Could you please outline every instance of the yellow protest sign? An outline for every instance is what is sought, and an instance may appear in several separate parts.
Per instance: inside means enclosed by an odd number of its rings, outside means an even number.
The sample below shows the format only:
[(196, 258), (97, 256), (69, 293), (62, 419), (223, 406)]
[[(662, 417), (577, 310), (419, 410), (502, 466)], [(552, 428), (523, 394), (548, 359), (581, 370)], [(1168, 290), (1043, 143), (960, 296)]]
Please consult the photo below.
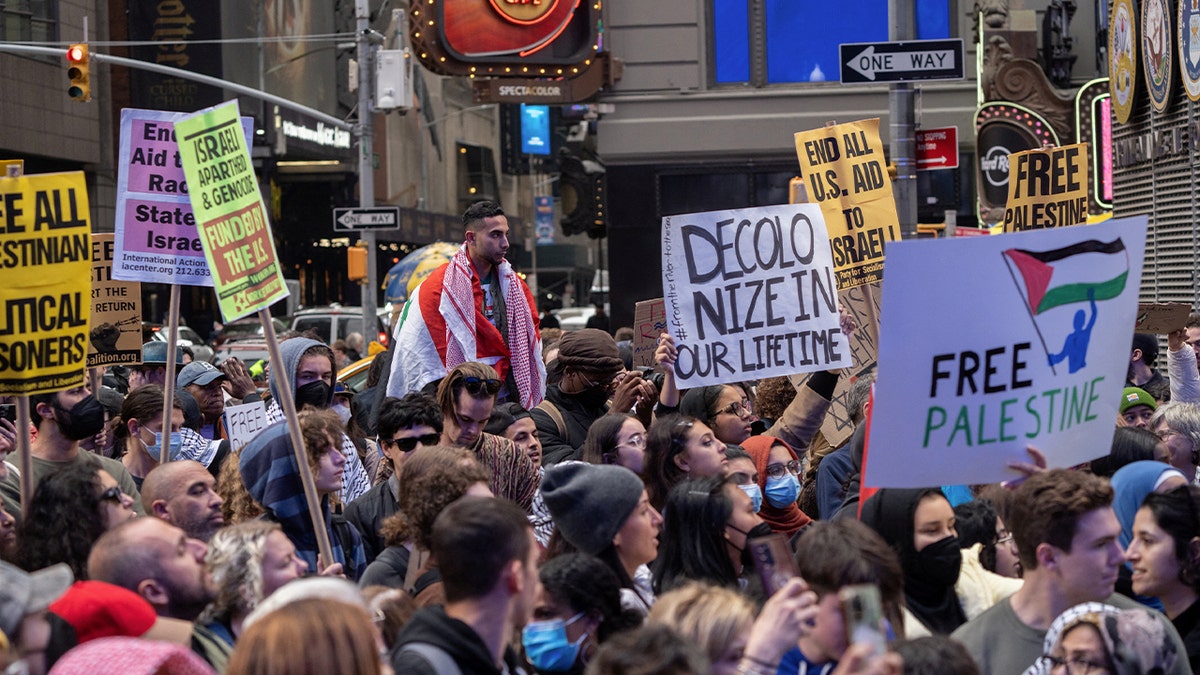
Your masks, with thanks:
[(134, 281), (122, 281), (113, 279), (112, 273), (115, 243), (115, 234), (92, 234), (92, 284), (91, 288), (92, 318), (90, 323), (87, 365), (90, 367), (140, 363), (142, 338), (141, 321), (141, 283)]
[(1088, 215), (1088, 188), (1089, 184), (1088, 143), (1082, 143), (1060, 147), (1034, 149), (1009, 155), (1010, 176), (1008, 197), (1003, 224), (1003, 232), (1013, 232), (1081, 224), (1085, 223)]
[(0, 394), (32, 394), (53, 392), (82, 385), (87, 354), (91, 275), (91, 250), (88, 197), (84, 173), (80, 172), (29, 175), (17, 178), (0, 178), (0, 372)]
[(839, 290), (879, 281), (883, 278), (884, 242), (900, 239), (900, 230), (892, 187), (888, 174), (884, 150), (878, 131), (879, 118), (835, 125), (795, 134), (795, 143), (809, 198), (819, 204), (828, 229)]
[(288, 294), (276, 252), (267, 216), (239, 119), (237, 101), (232, 101), (199, 112), (174, 123), (179, 152), (189, 189), (189, 195), (207, 262), (211, 270), (221, 312), (226, 321), (231, 321), (267, 307)]

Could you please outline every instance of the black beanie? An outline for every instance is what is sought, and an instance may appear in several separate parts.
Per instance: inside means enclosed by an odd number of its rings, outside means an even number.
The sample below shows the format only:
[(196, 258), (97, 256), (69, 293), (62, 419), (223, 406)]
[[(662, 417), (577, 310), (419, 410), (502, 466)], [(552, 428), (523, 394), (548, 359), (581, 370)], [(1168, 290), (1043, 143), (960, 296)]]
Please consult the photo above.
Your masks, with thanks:
[(580, 462), (568, 462), (547, 468), (541, 483), (541, 494), (556, 526), (566, 540), (582, 552), (594, 556), (599, 554), (608, 547), (638, 504), (644, 491), (644, 486), (640, 478), (627, 468), (615, 465), (596, 465)]

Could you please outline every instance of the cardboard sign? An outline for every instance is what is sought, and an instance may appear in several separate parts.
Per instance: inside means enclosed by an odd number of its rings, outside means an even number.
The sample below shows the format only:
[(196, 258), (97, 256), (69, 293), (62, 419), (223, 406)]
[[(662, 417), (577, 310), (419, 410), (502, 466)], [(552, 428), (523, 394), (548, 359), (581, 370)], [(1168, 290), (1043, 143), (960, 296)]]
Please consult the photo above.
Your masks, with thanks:
[(227, 323), (264, 308), (289, 295), (275, 249), (265, 206), (261, 197), (245, 137), (239, 125), (237, 100), (197, 112), (174, 123), (181, 158), (206, 260), (212, 274), (222, 316)]
[(637, 302), (635, 305), (633, 349), (633, 366), (650, 367), (655, 367), (654, 355), (657, 348), (659, 335), (667, 330), (664, 302), (662, 298)]
[(1134, 333), (1165, 334), (1184, 327), (1187, 320), (1192, 311), (1190, 303), (1143, 303), (1138, 305)]
[(808, 194), (808, 199), (820, 205), (830, 239), (839, 289), (882, 280), (885, 242), (900, 239), (900, 226), (883, 146), (878, 133), (879, 118), (835, 125), (795, 134), (795, 143)]
[(795, 204), (664, 217), (662, 221), (664, 309), (668, 329), (680, 352), (674, 368), (679, 388), (684, 388), (850, 366), (850, 346), (841, 332), (831, 252), (820, 209), (813, 204)]
[(19, 178), (0, 178), (0, 306), (0, 395), (48, 393), (83, 385), (88, 345), (88, 324), (91, 307), (92, 254), (87, 187), (84, 172), (27, 175)]
[(92, 283), (91, 287), (92, 313), (87, 361), (88, 367), (131, 364), (141, 363), (142, 332), (141, 327), (141, 283), (115, 280), (111, 277), (115, 247), (115, 236), (111, 234), (92, 234)]
[(1023, 151), (1009, 156), (1010, 175), (1008, 196), (1003, 224), (1003, 232), (1015, 232), (1085, 223), (1088, 215), (1088, 189), (1090, 178), (1088, 167), (1088, 143), (1081, 143), (1067, 146)]
[[(113, 279), (211, 287), (213, 282), (201, 243), (189, 196), (189, 191), (173, 126), (174, 122), (185, 117), (184, 113), (135, 109), (122, 109), (115, 232), (116, 254), (113, 267)], [(240, 121), (248, 144), (253, 134), (253, 118), (245, 117)]]
[(231, 449), (235, 452), (239, 451), (269, 425), (264, 404), (260, 401), (243, 404), (226, 406), (223, 415), (230, 443)]
[[(871, 423), (870, 463), (863, 483), (885, 488), (991, 483), (1017, 477), (1005, 464), (1014, 460), (1026, 461), (1025, 447), (1032, 444), (1045, 454), (1051, 467), (1070, 467), (1108, 453), (1127, 368), (1131, 327), (1135, 321), (1147, 222), (1144, 216), (1076, 228), (1056, 228), (1013, 235), (901, 242), (890, 246), (879, 347), (879, 371)], [(932, 303), (925, 291), (945, 278), (958, 280)]]

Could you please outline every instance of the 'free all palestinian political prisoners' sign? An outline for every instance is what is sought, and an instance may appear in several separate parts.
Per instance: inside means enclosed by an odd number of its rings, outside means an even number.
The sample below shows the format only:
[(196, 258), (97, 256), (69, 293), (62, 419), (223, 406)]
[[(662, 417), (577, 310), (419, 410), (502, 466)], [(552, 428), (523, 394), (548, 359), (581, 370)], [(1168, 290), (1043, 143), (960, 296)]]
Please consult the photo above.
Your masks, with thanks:
[(1003, 232), (1016, 232), (1037, 229), (1084, 224), (1088, 215), (1088, 193), (1089, 179), (1087, 142), (1068, 146), (1036, 149), (1015, 153), (1009, 156), (1010, 175), (1008, 196), (1003, 224)]
[(267, 216), (239, 120), (237, 101), (202, 110), (174, 123), (174, 129), (205, 256), (212, 273), (222, 315), (228, 322), (265, 308), (288, 294), (276, 253)]
[[(1043, 450), (1051, 466), (1071, 466), (1107, 453), (1110, 446), (1127, 367), (1141, 275), (1147, 220), (1143, 216), (1091, 225), (985, 237), (899, 242), (889, 247), (879, 341), (879, 370), (870, 433), (870, 448), (864, 484), (874, 487), (918, 487), (999, 482), (1016, 476), (1006, 465), (1010, 460), (1025, 460), (1027, 444)], [(926, 291), (934, 285), (950, 290), (931, 302)]]
[(92, 253), (86, 181), (83, 172), (37, 174), (16, 178), (0, 178), (0, 360), (0, 394), (25, 394), (48, 393), (82, 385), (88, 348), (88, 325), (91, 306)]
[(802, 172), (809, 197), (820, 205), (830, 237), (839, 288), (844, 289), (881, 280), (882, 276), (885, 242), (900, 239), (900, 231), (896, 206), (883, 148), (878, 132), (879, 118), (830, 126), (795, 134), (794, 139)]
[(662, 222), (664, 306), (668, 330), (675, 339), (679, 354), (675, 367), (678, 384), (682, 388), (850, 366), (850, 345), (841, 331), (831, 251), (820, 208), (811, 204), (795, 204), (664, 217)]

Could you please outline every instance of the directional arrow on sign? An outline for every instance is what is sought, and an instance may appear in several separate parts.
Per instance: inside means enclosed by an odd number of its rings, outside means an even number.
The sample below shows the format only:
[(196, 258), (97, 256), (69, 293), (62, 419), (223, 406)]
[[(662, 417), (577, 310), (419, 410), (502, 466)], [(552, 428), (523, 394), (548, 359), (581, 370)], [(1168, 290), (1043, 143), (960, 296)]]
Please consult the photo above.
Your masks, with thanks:
[(929, 79), (959, 79), (964, 78), (963, 43), (960, 39), (871, 43), (852, 43), (838, 45), (841, 61), (841, 78), (843, 83), (870, 82), (902, 82)]
[(339, 208), (334, 210), (334, 229), (338, 231), (354, 231), (380, 229), (397, 229), (399, 225), (399, 207), (373, 207), (371, 208)]
[(934, 70), (952, 69), (955, 65), (955, 53), (950, 50), (916, 51), (899, 54), (875, 54), (875, 45), (871, 45), (849, 61), (848, 65), (871, 81), (875, 81), (879, 73), (907, 73)]
[(943, 156), (938, 156), (940, 157), (935, 157), (923, 159), (919, 159), (917, 164), (944, 164), (948, 162), (947, 158)]

